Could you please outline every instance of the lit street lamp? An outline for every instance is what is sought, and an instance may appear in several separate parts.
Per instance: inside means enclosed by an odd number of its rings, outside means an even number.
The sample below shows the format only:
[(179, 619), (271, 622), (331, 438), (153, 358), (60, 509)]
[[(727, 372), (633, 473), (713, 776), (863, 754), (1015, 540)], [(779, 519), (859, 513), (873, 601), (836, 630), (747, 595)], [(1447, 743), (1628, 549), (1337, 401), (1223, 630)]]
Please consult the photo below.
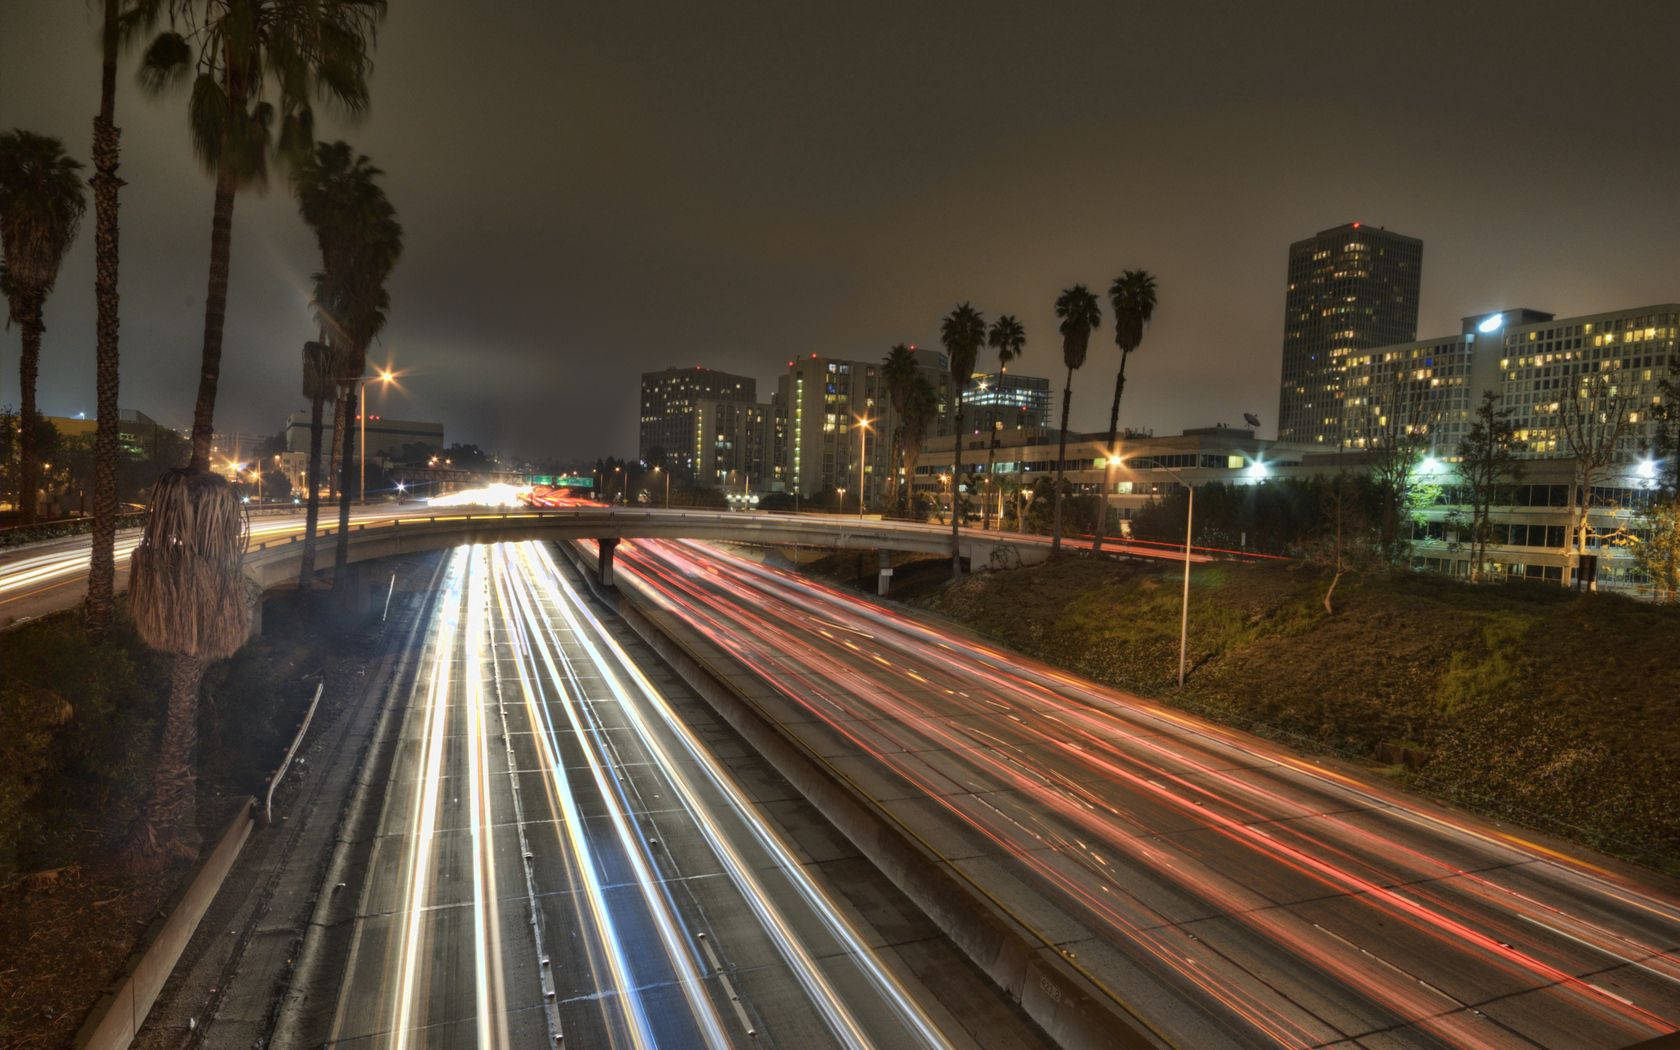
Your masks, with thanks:
[(664, 476), (664, 503), (665, 509), (670, 510), (670, 472), (657, 465), (650, 468), (652, 473), (662, 473)]
[(377, 377), (362, 376), (359, 381), (358, 402), (360, 407), (359, 432), (359, 502), (365, 503), (366, 493), (365, 489), (367, 452), (365, 427), (368, 410), (365, 391), (368, 378), (376, 378), (383, 384), (388, 385), (395, 380), (396, 374), (387, 368), (380, 369)]
[(859, 436), (859, 479), (858, 492), (860, 521), (864, 516), (865, 471), (866, 457), (866, 436), (870, 426), (871, 420), (863, 416), (857, 416)]
[[(1164, 467), (1156, 467), (1172, 476), (1185, 486), (1188, 494), (1186, 529), (1183, 559), (1183, 580), (1181, 600), (1181, 631), (1178, 670), (1178, 686), (1182, 689), (1185, 678), (1187, 651), (1188, 600), (1190, 576), (1191, 541), (1193, 522), (1194, 486), (1175, 470)], [(1120, 459), (1110, 456), (1110, 466), (1119, 465)]]

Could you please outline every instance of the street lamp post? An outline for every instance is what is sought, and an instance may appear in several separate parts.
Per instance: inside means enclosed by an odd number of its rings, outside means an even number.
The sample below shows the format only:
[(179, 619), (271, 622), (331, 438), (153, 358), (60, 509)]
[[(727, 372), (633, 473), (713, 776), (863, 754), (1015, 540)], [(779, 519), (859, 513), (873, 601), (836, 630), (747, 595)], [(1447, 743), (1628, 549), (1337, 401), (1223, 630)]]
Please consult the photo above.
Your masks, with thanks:
[[(365, 426), (368, 410), (365, 391), (367, 382), (370, 377), (364, 376), (359, 380), (358, 400), (360, 409), (359, 430), (359, 502), (365, 504), (365, 490), (367, 453), (365, 433)], [(388, 369), (381, 369), (377, 377), (382, 384), (388, 384), (394, 380), (395, 374)]]
[(860, 521), (864, 516), (865, 471), (866, 457), (866, 437), (871, 420), (862, 416), (857, 416), (859, 436), (859, 480), (858, 491)]
[[(1194, 486), (1175, 470), (1164, 467), (1156, 467), (1178, 480), (1186, 489), (1188, 495), (1186, 528), (1183, 558), (1183, 577), (1181, 599), (1181, 628), (1178, 670), (1178, 685), (1181, 690), (1185, 681), (1187, 653), (1188, 598), (1189, 592), (1194, 502)], [(1120, 459), (1110, 456), (1110, 465), (1118, 465)]]
[(651, 468), (652, 472), (658, 473), (662, 473), (664, 477), (664, 508), (670, 510), (670, 471), (657, 465)]

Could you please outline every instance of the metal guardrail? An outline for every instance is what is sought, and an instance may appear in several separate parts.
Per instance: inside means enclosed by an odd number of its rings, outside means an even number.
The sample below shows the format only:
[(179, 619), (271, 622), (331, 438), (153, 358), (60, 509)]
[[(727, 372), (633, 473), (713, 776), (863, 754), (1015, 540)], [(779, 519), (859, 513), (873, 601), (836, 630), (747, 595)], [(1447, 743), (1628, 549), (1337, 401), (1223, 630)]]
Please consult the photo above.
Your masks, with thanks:
[(307, 712), (279, 767), (269, 779), (264, 796), (262, 813), (264, 826), (272, 824), (272, 799), (277, 786), (284, 777), (311, 723), (324, 689), (324, 681), (317, 684), (316, 690)]

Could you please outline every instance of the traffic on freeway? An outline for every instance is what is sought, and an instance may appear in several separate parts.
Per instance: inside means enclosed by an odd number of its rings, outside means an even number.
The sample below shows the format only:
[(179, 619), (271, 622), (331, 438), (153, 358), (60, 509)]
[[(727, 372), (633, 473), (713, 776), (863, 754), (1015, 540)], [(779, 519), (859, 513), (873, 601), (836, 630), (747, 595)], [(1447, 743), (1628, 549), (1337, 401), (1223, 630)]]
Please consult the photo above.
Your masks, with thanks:
[(402, 725), (328, 1042), (333, 1045), (668, 1047), (938, 1047), (973, 1044), (942, 1007), (924, 1007), (925, 989), (884, 960), (881, 936), (842, 904), (752, 800), (716, 750), (718, 727), (675, 705), (591, 610), (548, 544), (526, 543), (456, 548), (446, 559)]
[(1184, 1047), (1253, 1046), (1621, 1047), (1680, 1028), (1680, 903), (1648, 878), (1612, 872), (1450, 811), (1299, 758), (1282, 748), (1107, 689), (875, 603), (698, 543), (636, 540), (617, 548), (617, 582), (686, 624), (761, 681), (766, 715), (797, 736), (1099, 987), (1127, 1005), (1163, 1042)]

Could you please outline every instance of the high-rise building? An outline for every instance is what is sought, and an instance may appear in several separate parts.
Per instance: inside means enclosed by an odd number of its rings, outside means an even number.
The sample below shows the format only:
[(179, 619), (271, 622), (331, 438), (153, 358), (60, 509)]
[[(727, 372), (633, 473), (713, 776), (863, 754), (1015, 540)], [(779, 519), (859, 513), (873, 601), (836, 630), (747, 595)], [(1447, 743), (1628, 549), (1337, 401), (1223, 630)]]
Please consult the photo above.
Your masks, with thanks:
[(756, 379), (696, 366), (692, 368), (669, 368), (661, 371), (644, 373), (641, 378), (641, 406), (639, 436), (639, 457), (645, 461), (661, 453), (668, 467), (699, 480), (700, 468), (696, 438), (696, 414), (699, 403), (705, 400), (756, 403)]
[(1470, 429), (1471, 418), (1482, 391), (1493, 387), (1497, 378), (1497, 359), (1507, 325), (1514, 327), (1552, 320), (1552, 314), (1523, 308), (1463, 318), (1460, 334), (1375, 348), (1347, 356), (1342, 371), (1343, 402), (1341, 447), (1355, 450), (1391, 446), (1405, 436), (1421, 438), (1436, 457), (1449, 458)]
[(788, 371), (778, 379), (778, 400), (783, 409), (786, 429), (782, 451), (782, 478), (784, 489), (820, 499), (841, 488), (856, 492), (859, 474), (858, 418), (871, 421), (863, 436), (865, 499), (875, 499), (887, 476), (891, 422), (880, 363), (837, 359), (812, 354), (789, 362)]
[(710, 398), (696, 402), (693, 452), (696, 463), (694, 478), (698, 485), (748, 491), (769, 488), (768, 468), (774, 412), (772, 405)]
[(1344, 447), (1360, 449), (1380, 446), (1405, 433), (1425, 435), (1430, 453), (1441, 461), (1455, 458), (1458, 442), (1467, 435), (1477, 403), (1487, 390), (1497, 395), (1501, 409), (1508, 409), (1522, 455), (1532, 458), (1567, 457), (1571, 452), (1562, 432), (1563, 402), (1578, 395), (1585, 377), (1600, 381), (1591, 394), (1593, 408), (1623, 416), (1615, 458), (1631, 463), (1652, 448), (1656, 439), (1654, 409), (1663, 405), (1659, 384), (1680, 352), (1680, 304), (1668, 303), (1565, 318), (1532, 309), (1516, 308), (1464, 317), (1459, 335), (1375, 348), (1349, 357), (1343, 376), (1346, 393)]
[(1344, 374), (1348, 361), (1368, 349), (1410, 342), (1416, 338), (1422, 247), (1421, 240), (1355, 222), (1325, 230), (1289, 246), (1278, 440), (1335, 447), (1343, 444)]
[(965, 424), (972, 432), (984, 434), (992, 431), (1020, 428), (1041, 428), (1050, 426), (1051, 400), (1050, 381), (1046, 378), (1003, 372), (975, 372), (963, 392)]

